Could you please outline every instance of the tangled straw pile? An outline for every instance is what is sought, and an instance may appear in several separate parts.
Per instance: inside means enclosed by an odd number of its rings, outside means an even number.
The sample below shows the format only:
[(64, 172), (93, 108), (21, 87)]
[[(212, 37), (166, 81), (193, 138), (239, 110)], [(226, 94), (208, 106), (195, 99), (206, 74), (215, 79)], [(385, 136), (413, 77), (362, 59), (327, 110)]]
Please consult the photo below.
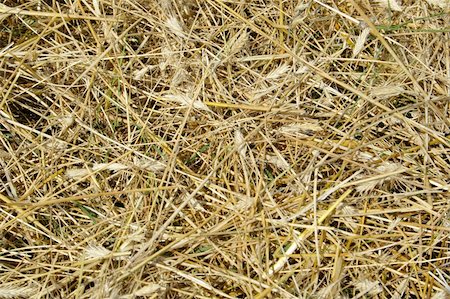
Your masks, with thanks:
[(449, 217), (450, 159), (450, 21), (448, 0), (395, 1), (167, 0), (4, 0), (0, 7), (0, 165), (0, 298), (447, 298), (450, 293)]

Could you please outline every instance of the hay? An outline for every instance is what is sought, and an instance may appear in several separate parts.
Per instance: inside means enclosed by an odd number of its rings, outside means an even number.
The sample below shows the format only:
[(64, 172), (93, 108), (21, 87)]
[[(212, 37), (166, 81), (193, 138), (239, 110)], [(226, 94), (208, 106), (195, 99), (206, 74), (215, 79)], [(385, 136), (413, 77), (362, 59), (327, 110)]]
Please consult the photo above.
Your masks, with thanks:
[(23, 1), (4, 0), (0, 7), (0, 166), (0, 298), (449, 298), (449, 281), (450, 95), (449, 1), (277, 1), (169, 0), (105, 1), (45, 0)]

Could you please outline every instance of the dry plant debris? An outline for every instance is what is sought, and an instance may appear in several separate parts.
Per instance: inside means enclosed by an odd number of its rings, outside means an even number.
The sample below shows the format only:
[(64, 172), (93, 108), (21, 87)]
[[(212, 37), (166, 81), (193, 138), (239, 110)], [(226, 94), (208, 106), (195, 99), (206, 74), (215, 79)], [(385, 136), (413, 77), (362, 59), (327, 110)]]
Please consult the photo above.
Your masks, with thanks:
[(450, 2), (446, 0), (334, 1), (238, 0), (4, 0), (0, 6), (0, 298), (450, 298), (450, 263), (449, 244), (450, 220)]

